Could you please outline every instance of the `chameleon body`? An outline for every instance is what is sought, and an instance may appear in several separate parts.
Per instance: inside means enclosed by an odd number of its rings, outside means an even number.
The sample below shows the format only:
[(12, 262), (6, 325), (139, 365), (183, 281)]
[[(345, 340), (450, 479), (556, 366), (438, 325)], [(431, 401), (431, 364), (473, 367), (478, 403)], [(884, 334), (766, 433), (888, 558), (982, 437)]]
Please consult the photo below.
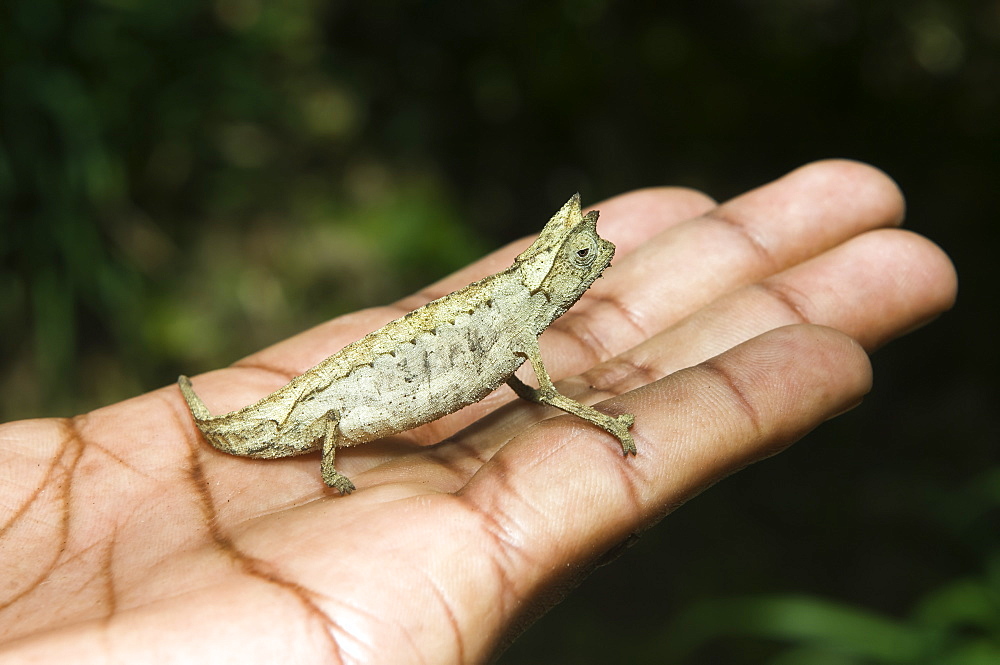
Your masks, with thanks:
[[(182, 375), (177, 382), (199, 429), (215, 448), (231, 454), (255, 458), (278, 458), (322, 450), (322, 480), (346, 494), (354, 490), (354, 485), (334, 468), (335, 448), (357, 445), (417, 427), (479, 401), (506, 381), (521, 398), (551, 405), (584, 418), (619, 438), (625, 454), (635, 454), (635, 446), (628, 429), (635, 419), (628, 414), (612, 417), (557, 393), (542, 363), (536, 338), (557, 318), (570, 308), (610, 263), (616, 247), (596, 234), (597, 211), (582, 215), (579, 196), (575, 195), (548, 222), (537, 240), (506, 269), (431, 302), (352, 343), (256, 403), (224, 415), (213, 416), (193, 390), (190, 380)], [(532, 365), (541, 386), (537, 389), (525, 385), (513, 374), (527, 359)]]

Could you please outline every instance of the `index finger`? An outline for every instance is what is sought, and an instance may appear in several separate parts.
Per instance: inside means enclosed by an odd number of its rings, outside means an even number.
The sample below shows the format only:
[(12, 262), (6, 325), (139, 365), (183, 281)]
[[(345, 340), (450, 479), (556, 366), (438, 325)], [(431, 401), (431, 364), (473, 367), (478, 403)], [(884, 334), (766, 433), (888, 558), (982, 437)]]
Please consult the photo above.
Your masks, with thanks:
[(865, 232), (901, 223), (905, 204), (897, 185), (881, 171), (865, 164), (843, 160), (829, 160), (809, 164), (652, 237), (613, 266), (578, 305), (551, 326), (542, 339), (542, 349), (553, 377), (571, 376), (629, 349), (721, 297), (804, 262)]

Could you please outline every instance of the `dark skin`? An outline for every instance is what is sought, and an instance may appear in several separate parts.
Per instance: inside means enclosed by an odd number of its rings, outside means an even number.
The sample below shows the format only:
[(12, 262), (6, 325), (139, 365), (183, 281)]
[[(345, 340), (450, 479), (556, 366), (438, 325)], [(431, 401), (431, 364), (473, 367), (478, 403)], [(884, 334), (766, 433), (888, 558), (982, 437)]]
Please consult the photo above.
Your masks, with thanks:
[[(619, 246), (614, 264), (574, 308), (541, 336), (542, 356), (563, 392), (612, 414), (634, 413), (638, 456), (625, 458), (615, 438), (576, 418), (516, 399), (506, 386), (479, 404), (395, 438), (340, 451), (337, 465), (359, 488), (345, 497), (321, 483), (318, 454), (279, 460), (253, 460), (224, 455), (202, 442), (175, 385), (75, 418), (15, 422), (0, 428), (0, 663), (36, 657), (42, 662), (159, 662), (165, 652), (184, 662), (472, 663), (487, 660), (527, 615), (540, 610), (611, 548), (727, 474), (781, 450), (827, 419), (857, 404), (871, 386), (867, 353), (950, 308), (957, 288), (953, 266), (937, 246), (898, 228), (904, 204), (894, 183), (876, 169), (848, 161), (813, 163), (720, 206), (696, 191), (666, 188), (635, 191), (601, 203), (600, 233)], [(199, 391), (215, 413), (230, 411), (269, 393), (331, 353), (408, 310), (506, 266), (528, 241), (514, 243), (394, 306), (365, 310), (330, 321), (199, 379)]]

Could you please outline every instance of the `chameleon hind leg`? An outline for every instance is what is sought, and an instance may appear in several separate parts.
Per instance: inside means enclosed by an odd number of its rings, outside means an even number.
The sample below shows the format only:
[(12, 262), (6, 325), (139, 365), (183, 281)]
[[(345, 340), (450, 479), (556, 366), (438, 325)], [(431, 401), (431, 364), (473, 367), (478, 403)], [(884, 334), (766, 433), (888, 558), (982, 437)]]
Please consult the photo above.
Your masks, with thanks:
[(356, 489), (354, 484), (345, 476), (337, 471), (334, 464), (339, 439), (338, 432), (338, 424), (337, 420), (327, 417), (323, 435), (321, 468), (322, 476), (325, 484), (338, 490), (345, 495), (349, 494)]
[(526, 340), (521, 352), (529, 359), (540, 386), (537, 390), (527, 385), (513, 375), (506, 381), (519, 397), (531, 401), (552, 406), (579, 417), (603, 429), (617, 438), (622, 446), (623, 454), (636, 454), (637, 450), (629, 429), (634, 423), (634, 415), (624, 414), (614, 417), (610, 416), (559, 393), (550, 378), (542, 362), (536, 337), (531, 336), (530, 341)]

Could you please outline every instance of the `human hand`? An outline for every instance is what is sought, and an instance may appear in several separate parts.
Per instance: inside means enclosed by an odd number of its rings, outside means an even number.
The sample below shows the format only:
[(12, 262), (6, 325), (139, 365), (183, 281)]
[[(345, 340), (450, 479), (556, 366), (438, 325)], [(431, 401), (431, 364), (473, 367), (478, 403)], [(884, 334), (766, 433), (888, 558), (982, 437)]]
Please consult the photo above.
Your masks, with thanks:
[[(897, 187), (880, 172), (858, 163), (832, 161), (812, 164), (719, 206), (695, 191), (668, 188), (636, 191), (599, 204), (601, 233), (619, 247), (614, 264), (575, 307), (541, 336), (542, 355), (563, 393), (615, 413), (632, 412), (638, 456), (625, 458), (613, 437), (573, 416), (518, 400), (504, 387), (480, 403), (395, 438), (339, 451), (338, 466), (359, 488), (343, 498), (320, 479), (318, 454), (278, 460), (252, 460), (218, 453), (201, 439), (175, 385), (82, 416), (11, 423), (0, 428), (0, 662), (10, 662), (436, 662), (482, 662), (522, 623), (549, 604), (609, 549), (725, 475), (782, 449), (819, 424), (856, 404), (869, 388), (870, 368), (865, 354), (949, 308), (956, 290), (953, 269), (941, 250), (923, 238), (894, 228), (904, 209)], [(508, 265), (527, 240), (510, 245), (400, 303), (338, 318), (199, 379), (199, 392), (216, 414), (253, 402), (345, 345), (410, 309)]]

